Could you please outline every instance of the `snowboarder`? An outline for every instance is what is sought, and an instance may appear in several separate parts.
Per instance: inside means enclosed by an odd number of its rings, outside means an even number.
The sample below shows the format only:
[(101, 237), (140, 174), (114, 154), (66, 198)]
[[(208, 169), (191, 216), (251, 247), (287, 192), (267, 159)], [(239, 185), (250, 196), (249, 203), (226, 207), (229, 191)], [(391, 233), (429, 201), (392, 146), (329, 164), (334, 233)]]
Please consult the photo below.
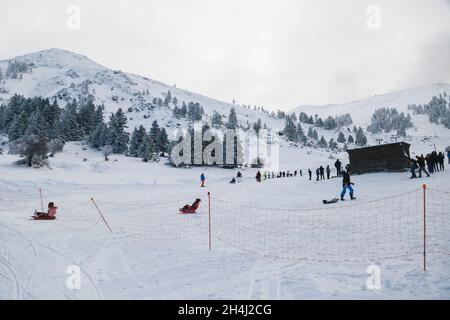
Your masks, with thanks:
[(330, 167), (328, 164), (326, 168), (327, 177), (328, 181), (330, 179), (331, 171)]
[(240, 183), (242, 182), (242, 173), (239, 171), (238, 170), (237, 177), (237, 182)]
[(312, 173), (311, 169), (308, 169), (309, 179), (310, 182), (312, 179)]
[(256, 175), (256, 180), (257, 182), (261, 182), (261, 174), (259, 170)]
[(194, 203), (191, 205), (186, 204), (183, 208), (180, 209), (180, 213), (185, 214), (192, 214), (196, 213), (196, 211), (199, 207), (201, 200), (202, 199), (196, 199)]
[(335, 165), (335, 167), (337, 171), (337, 175), (338, 177), (341, 176), (341, 168), (342, 164), (339, 159), (337, 159), (334, 165)]
[(354, 191), (352, 187), (352, 185), (354, 185), (355, 184), (351, 182), (350, 177), (350, 171), (344, 171), (342, 172), (343, 178), (343, 188), (341, 194), (341, 201), (345, 201), (344, 197), (348, 188), (349, 191), (351, 200), (355, 200), (356, 199), (354, 196)]
[(48, 211), (46, 212), (37, 212), (37, 209), (35, 212), (33, 218), (36, 219), (47, 219), (51, 220), (56, 218), (57, 207), (55, 206), (54, 202), (49, 202), (48, 207)]
[(201, 186), (202, 188), (205, 187), (205, 182), (206, 178), (203, 172), (200, 177), (201, 182)]
[(420, 156), (416, 156), (417, 159), (417, 163), (419, 167), (419, 178), (423, 177), (422, 176), (422, 172), (425, 172), (427, 175), (427, 177), (430, 177), (430, 175), (427, 171), (425, 167), (425, 159), (423, 155), (423, 154), (419, 157)]

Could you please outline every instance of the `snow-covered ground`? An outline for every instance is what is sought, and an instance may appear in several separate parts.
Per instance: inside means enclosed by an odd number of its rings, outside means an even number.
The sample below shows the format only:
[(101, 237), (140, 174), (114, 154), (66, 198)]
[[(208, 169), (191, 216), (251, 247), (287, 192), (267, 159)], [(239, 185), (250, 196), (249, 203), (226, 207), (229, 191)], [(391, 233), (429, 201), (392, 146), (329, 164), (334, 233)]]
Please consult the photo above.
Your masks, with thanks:
[[(422, 179), (410, 180), (408, 173), (385, 173), (354, 176), (358, 200), (326, 207), (320, 201), (333, 197), (339, 191), (341, 182), (336, 178), (323, 182), (308, 181), (307, 176), (270, 180), (259, 184), (254, 182), (254, 169), (243, 170), (244, 182), (233, 186), (227, 183), (237, 171), (213, 168), (174, 169), (162, 164), (143, 163), (137, 159), (115, 156), (108, 162), (103, 161), (101, 154), (71, 143), (50, 162), (53, 169), (30, 169), (16, 167), (12, 164), (18, 157), (9, 155), (0, 156), (0, 198), (2, 205), (0, 217), (0, 298), (89, 299), (201, 299), (230, 298), (234, 299), (411, 298), (450, 299), (450, 254), (449, 229), (450, 197), (448, 193), (429, 191), (429, 250), (426, 273), (422, 271), (422, 183), (427, 183), (429, 189), (449, 192), (450, 170)], [(327, 153), (307, 156), (300, 151), (291, 150), (281, 156), (283, 169), (298, 170), (318, 163), (333, 164)], [(44, 202), (55, 201), (59, 208), (57, 221), (31, 221), (29, 216), (40, 207), (39, 188), (43, 190)], [(369, 265), (376, 265), (380, 268), (381, 290), (369, 290), (366, 285)], [(176, 209), (198, 197), (203, 200), (198, 215), (184, 216), (178, 215)], [(81, 286), (79, 290), (70, 290), (65, 283), (71, 276), (66, 269), (73, 265), (81, 267)], [(208, 248), (208, 219), (207, 192), (211, 192), (212, 250)], [(92, 196), (114, 232), (109, 232), (92, 203)], [(204, 171), (207, 177), (207, 188), (199, 189), (198, 176)]]

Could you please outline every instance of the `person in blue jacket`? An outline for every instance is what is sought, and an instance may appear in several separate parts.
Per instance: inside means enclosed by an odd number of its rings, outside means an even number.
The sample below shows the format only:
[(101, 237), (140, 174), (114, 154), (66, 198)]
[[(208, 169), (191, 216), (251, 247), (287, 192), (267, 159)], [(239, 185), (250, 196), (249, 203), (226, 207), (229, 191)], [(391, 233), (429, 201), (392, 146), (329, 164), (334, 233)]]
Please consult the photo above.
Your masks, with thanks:
[(204, 173), (202, 173), (200, 177), (201, 183), (201, 187), (205, 187), (205, 181), (206, 179)]

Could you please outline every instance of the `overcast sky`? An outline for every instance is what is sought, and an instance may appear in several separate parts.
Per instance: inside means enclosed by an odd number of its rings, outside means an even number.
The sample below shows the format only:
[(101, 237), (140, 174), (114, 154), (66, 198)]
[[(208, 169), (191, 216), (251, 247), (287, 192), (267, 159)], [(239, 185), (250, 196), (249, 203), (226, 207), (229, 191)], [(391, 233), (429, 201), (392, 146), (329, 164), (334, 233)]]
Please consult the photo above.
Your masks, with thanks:
[[(239, 103), (285, 109), (290, 109), (301, 104), (341, 103), (381, 93), (439, 82), (450, 82), (450, 0), (389, 0), (385, 1), (347, 0), (144, 0), (75, 0), (71, 1), (51, 0), (0, 0), (0, 27), (1, 33), (0, 60), (52, 47), (62, 48), (83, 54), (108, 67), (146, 76), (224, 101), (231, 102), (233, 98)], [(80, 29), (68, 29), (67, 22), (71, 16), (66, 12), (69, 5), (76, 5), (81, 9)], [(368, 8), (374, 5), (378, 7), (368, 12)]]

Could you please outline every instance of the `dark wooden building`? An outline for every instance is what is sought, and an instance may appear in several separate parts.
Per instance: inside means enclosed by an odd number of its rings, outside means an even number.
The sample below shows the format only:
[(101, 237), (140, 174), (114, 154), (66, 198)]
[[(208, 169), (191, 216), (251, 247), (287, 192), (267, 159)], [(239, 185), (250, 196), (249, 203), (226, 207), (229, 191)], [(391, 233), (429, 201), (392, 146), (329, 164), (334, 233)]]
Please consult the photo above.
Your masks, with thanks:
[(347, 151), (349, 154), (350, 165), (352, 172), (358, 174), (371, 172), (388, 171), (402, 171), (410, 166), (409, 160), (410, 156), (410, 144), (403, 142), (394, 143), (361, 148), (353, 149)]

